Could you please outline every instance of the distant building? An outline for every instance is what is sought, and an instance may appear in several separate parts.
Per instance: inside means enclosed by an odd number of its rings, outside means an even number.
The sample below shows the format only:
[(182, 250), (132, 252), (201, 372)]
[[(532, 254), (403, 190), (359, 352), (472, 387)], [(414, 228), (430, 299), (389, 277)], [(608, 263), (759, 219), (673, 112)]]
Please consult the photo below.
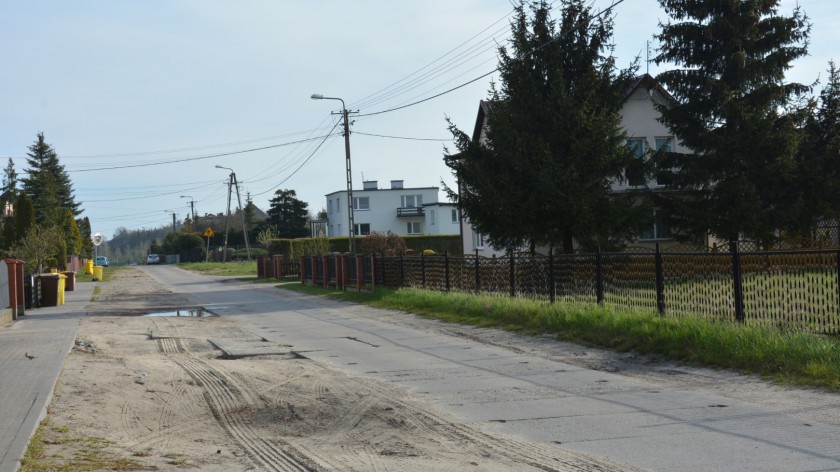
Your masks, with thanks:
[[(377, 181), (365, 181), (361, 190), (353, 190), (354, 235), (363, 236), (374, 232), (385, 233), (389, 231), (400, 236), (459, 234), (459, 225), (457, 221), (453, 222), (452, 210), (457, 220), (457, 210), (453, 204), (438, 201), (439, 187), (422, 187), (406, 188), (402, 180), (391, 180), (390, 188), (380, 189)], [(342, 190), (326, 194), (327, 219), (326, 224), (328, 236), (334, 237), (348, 236), (348, 217), (347, 190)]]

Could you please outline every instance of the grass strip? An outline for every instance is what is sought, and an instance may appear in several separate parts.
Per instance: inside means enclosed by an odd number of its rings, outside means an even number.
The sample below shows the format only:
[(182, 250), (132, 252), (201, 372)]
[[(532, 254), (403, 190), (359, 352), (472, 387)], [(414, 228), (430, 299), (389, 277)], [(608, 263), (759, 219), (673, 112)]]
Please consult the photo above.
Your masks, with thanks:
[(206, 275), (225, 276), (255, 276), (257, 269), (256, 261), (233, 261), (231, 262), (184, 263), (176, 264), (181, 268)]
[(283, 284), (281, 288), (384, 308), (401, 310), (444, 321), (490, 327), (500, 327), (529, 334), (553, 334), (559, 339), (625, 352), (630, 351), (656, 355), (693, 365), (733, 369), (743, 373), (758, 374), (766, 379), (789, 385), (812, 387), (840, 392), (840, 339), (831, 337), (769, 327), (711, 321), (699, 318), (663, 317), (651, 310), (628, 310), (589, 304), (550, 303), (525, 299), (483, 294), (447, 293), (417, 289), (378, 289), (372, 292), (343, 291), (298, 284)]

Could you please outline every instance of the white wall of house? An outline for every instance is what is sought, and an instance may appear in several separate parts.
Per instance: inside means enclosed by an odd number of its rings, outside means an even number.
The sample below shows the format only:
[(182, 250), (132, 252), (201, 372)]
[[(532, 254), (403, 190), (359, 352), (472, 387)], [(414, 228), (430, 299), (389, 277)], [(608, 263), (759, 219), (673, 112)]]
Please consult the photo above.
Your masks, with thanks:
[[(426, 209), (424, 205), (438, 203), (439, 187), (426, 187), (404, 188), (403, 181), (392, 181), (389, 188), (379, 188), (377, 181), (367, 181), (361, 190), (353, 189), (354, 209), (354, 222), (357, 228), (356, 235), (368, 234), (372, 231), (384, 233), (389, 231), (401, 236), (431, 234), (440, 234), (429, 232), (430, 225), (427, 221)], [(326, 194), (327, 207), (327, 226), (329, 236), (348, 236), (348, 219), (347, 194), (346, 190)], [(457, 234), (457, 229), (453, 234)]]
[(460, 233), (460, 220), (459, 213), (455, 204), (449, 203), (432, 203), (428, 204), (424, 204), (425, 212), (425, 222), (426, 234), (433, 235), (456, 235)]

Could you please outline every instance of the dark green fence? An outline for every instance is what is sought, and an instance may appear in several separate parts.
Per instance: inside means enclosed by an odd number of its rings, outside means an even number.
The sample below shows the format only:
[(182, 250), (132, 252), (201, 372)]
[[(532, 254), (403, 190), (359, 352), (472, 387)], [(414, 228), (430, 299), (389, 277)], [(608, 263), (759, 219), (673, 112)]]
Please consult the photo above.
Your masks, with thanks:
[(664, 316), (705, 318), (718, 321), (736, 321), (825, 334), (840, 334), (840, 284), (839, 279), (840, 251), (805, 251), (739, 252), (736, 246), (732, 252), (686, 252), (608, 253), (560, 255), (516, 254), (488, 258), (477, 255), (454, 257), (447, 255), (390, 256), (374, 255), (357, 256), (335, 255), (304, 257), (301, 261), (301, 278), (307, 282), (343, 288), (369, 288), (377, 286), (426, 288), (431, 290), (497, 294), (576, 303), (596, 303), (631, 309), (640, 308), (656, 310)]

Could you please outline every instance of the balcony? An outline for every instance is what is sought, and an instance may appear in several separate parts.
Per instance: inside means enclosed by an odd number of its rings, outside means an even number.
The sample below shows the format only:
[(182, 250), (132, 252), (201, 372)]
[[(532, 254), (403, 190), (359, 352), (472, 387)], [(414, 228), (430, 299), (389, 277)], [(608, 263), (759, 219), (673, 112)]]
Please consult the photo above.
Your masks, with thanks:
[(424, 207), (398, 207), (397, 210), (397, 217), (423, 217), (425, 213), (424, 212)]

